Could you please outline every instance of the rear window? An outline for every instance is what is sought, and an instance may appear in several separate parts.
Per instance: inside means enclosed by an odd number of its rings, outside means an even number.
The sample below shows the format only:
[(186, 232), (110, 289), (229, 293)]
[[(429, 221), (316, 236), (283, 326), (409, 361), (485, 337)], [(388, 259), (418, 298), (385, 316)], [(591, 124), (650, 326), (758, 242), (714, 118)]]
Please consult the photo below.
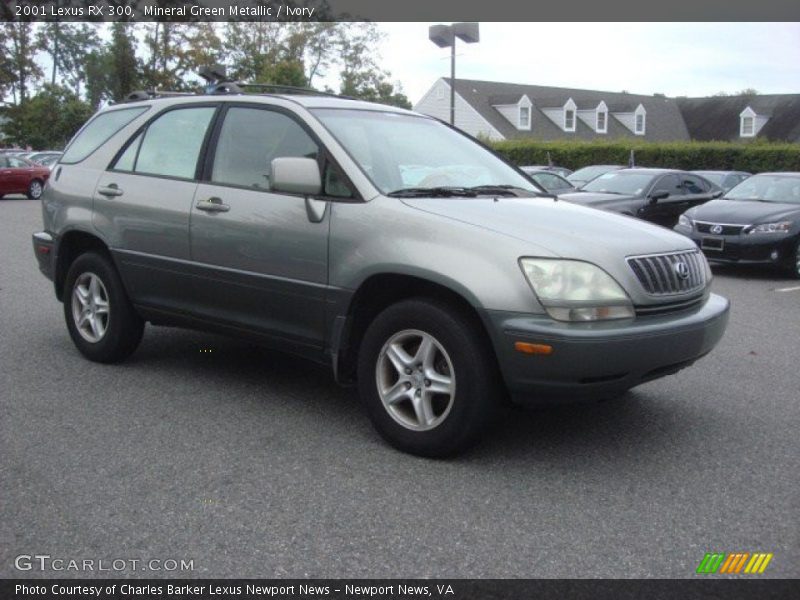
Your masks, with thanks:
[(77, 135), (68, 147), (61, 159), (61, 164), (72, 164), (82, 161), (131, 121), (146, 111), (149, 106), (140, 106), (102, 113), (89, 122)]

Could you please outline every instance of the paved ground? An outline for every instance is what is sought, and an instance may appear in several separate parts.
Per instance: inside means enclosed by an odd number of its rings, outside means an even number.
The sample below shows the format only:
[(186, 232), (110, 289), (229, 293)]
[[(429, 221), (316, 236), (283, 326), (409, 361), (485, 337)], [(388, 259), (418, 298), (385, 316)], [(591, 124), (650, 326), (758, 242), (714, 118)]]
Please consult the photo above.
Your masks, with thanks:
[(800, 577), (800, 291), (775, 292), (799, 283), (746, 270), (716, 269), (715, 289), (733, 300), (732, 322), (721, 346), (697, 365), (674, 376), (642, 386), (618, 402), (509, 414), (481, 446), (459, 459), (444, 462), (414, 458), (387, 448), (373, 431), (350, 390), (338, 389), (325, 369), (216, 336), (149, 327), (139, 351), (123, 366), (101, 366), (85, 361), (70, 343), (52, 287), (35, 267), (28, 235), (41, 224), (38, 202), (5, 199), (0, 208), (0, 577), (41, 574), (15, 572), (12, 561), (19, 554), (46, 554), (63, 559), (193, 559), (195, 576), (501, 577), (690, 577), (706, 551), (774, 551), (767, 576)]

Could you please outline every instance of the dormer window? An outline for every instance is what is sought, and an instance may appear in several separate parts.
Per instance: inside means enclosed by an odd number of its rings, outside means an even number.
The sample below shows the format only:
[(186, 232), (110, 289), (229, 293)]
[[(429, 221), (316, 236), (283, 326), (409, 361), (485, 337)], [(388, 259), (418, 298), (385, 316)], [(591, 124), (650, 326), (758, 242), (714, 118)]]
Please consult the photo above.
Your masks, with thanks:
[(756, 113), (748, 106), (740, 115), (740, 137), (754, 137), (756, 134)]
[(646, 112), (643, 106), (640, 104), (637, 108), (634, 113), (634, 133), (637, 135), (645, 135), (646, 129)]
[(603, 111), (598, 111), (596, 121), (596, 129), (597, 133), (607, 133), (607, 112)]
[(521, 129), (530, 129), (530, 106), (519, 106), (519, 123), (518, 127)]
[(565, 109), (564, 116), (564, 127), (565, 131), (575, 131), (575, 111), (572, 109)]

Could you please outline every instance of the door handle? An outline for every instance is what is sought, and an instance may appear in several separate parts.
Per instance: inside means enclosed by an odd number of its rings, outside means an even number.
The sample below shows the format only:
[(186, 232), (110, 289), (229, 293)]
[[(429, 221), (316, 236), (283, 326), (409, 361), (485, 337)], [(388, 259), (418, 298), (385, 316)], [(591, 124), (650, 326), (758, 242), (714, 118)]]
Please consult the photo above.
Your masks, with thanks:
[(98, 188), (98, 193), (102, 195), (110, 198), (111, 197), (121, 196), (123, 193), (123, 191), (119, 189), (117, 185), (112, 183), (112, 184)]
[(212, 197), (206, 200), (200, 201), (196, 204), (196, 209), (208, 212), (226, 212), (230, 210), (230, 206), (223, 203), (221, 199), (217, 197)]

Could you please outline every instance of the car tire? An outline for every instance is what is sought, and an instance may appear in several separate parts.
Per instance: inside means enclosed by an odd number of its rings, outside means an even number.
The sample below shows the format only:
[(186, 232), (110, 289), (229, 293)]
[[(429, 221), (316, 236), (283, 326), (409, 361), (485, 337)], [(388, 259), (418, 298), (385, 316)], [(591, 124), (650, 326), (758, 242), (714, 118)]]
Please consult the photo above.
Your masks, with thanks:
[(43, 190), (43, 182), (38, 179), (33, 179), (30, 183), (26, 194), (28, 198), (33, 200), (37, 200), (41, 197)]
[(358, 363), (358, 384), (360, 397), (374, 426), (384, 439), (396, 448), (412, 454), (429, 457), (446, 457), (462, 451), (477, 440), (500, 403), (500, 380), (494, 355), (477, 319), (457, 307), (439, 301), (419, 298), (399, 302), (382, 311), (368, 327), (359, 350)]
[(133, 353), (140, 343), (144, 328), (144, 322), (136, 312), (128, 298), (120, 277), (108, 256), (93, 251), (81, 255), (71, 264), (66, 277), (64, 291), (64, 313), (69, 334), (79, 351), (90, 360), (102, 363), (114, 363), (122, 361)]
[(799, 239), (792, 257), (791, 261), (787, 266), (787, 271), (790, 277), (796, 279), (800, 279), (800, 241)]

